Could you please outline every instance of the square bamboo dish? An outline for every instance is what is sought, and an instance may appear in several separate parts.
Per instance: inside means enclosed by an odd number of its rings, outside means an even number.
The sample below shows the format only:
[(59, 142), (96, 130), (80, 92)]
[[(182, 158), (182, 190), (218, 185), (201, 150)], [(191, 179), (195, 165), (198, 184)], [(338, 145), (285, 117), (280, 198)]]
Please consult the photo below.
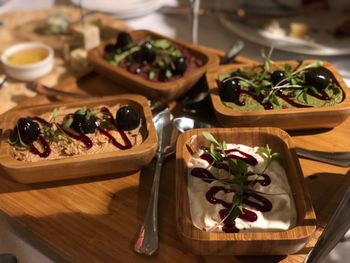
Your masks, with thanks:
[[(27, 107), (9, 113), (4, 118), (2, 125), (4, 132), (0, 144), (0, 163), (5, 172), (14, 180), (21, 183), (35, 183), (68, 179), (87, 177), (99, 175), (136, 171), (140, 169), (151, 161), (154, 155), (157, 145), (157, 135), (153, 124), (151, 111), (146, 100), (143, 96), (135, 95), (120, 95), (113, 97), (105, 97), (90, 99), (86, 99), (83, 101), (78, 101)], [(9, 129), (13, 129), (18, 119), (22, 117), (33, 116), (37, 116), (44, 113), (51, 112), (55, 108), (64, 106), (68, 108), (87, 107), (92, 107), (100, 105), (112, 106), (117, 104), (130, 105), (140, 114), (143, 123), (140, 131), (144, 139), (142, 143), (126, 150), (121, 150), (110, 152), (82, 155), (53, 160), (45, 160), (34, 162), (26, 162), (15, 159), (12, 153), (12, 148), (7, 141), (9, 134)]]
[(144, 95), (150, 99), (156, 100), (167, 101), (173, 100), (181, 96), (193, 86), (205, 73), (208, 67), (219, 64), (219, 57), (214, 53), (200, 47), (180, 40), (172, 39), (150, 31), (144, 30), (131, 31), (130, 34), (134, 41), (137, 42), (149, 36), (150, 36), (156, 39), (167, 39), (174, 43), (184, 47), (189, 50), (191, 54), (200, 59), (205, 63), (202, 66), (193, 71), (186, 74), (178, 79), (166, 82), (157, 82), (145, 79), (118, 66), (114, 66), (104, 59), (103, 56), (104, 47), (107, 43), (104, 43), (88, 52), (88, 60), (98, 73), (133, 92)]
[[(211, 100), (214, 108), (216, 117), (221, 124), (226, 127), (252, 127), (263, 126), (276, 127), (288, 130), (310, 129), (327, 128), (332, 128), (340, 124), (346, 120), (350, 113), (350, 91), (334, 66), (327, 62), (324, 62), (323, 66), (330, 70), (346, 96), (341, 103), (332, 106), (309, 108), (277, 109), (252, 111), (248, 112), (238, 111), (228, 107), (223, 104), (218, 93), (218, 85), (217, 81), (221, 75), (233, 72), (240, 69), (248, 70), (260, 65), (256, 63), (248, 65), (228, 65), (213, 67), (209, 69), (206, 75), (207, 80), (210, 91)], [(298, 61), (282, 61), (275, 63), (283, 67), (285, 63), (289, 63), (294, 69), (297, 65)], [(309, 64), (315, 61), (311, 60), (308, 60), (304, 63)], [(272, 67), (271, 72), (276, 68)]]
[[(304, 179), (295, 151), (295, 147), (289, 135), (281, 129), (268, 127), (263, 128), (227, 128), (197, 129), (185, 132), (179, 138), (177, 142), (176, 161), (176, 218), (178, 234), (182, 240), (189, 248), (194, 253), (202, 255), (285, 255), (294, 253), (302, 249), (316, 229), (316, 218), (309, 195), (305, 190)], [(213, 233), (204, 231), (197, 228), (192, 224), (189, 203), (189, 196), (187, 190), (187, 177), (188, 171), (187, 164), (191, 156), (186, 144), (193, 135), (197, 135), (197, 140), (198, 146), (204, 145), (209, 146), (209, 144), (202, 135), (202, 131), (209, 131), (220, 141), (224, 140), (227, 143), (235, 143), (244, 144), (250, 146), (266, 146), (267, 143), (274, 152), (279, 152), (282, 157), (281, 165), (284, 167), (294, 198), (297, 214), (296, 226), (288, 230), (282, 231), (242, 233)]]

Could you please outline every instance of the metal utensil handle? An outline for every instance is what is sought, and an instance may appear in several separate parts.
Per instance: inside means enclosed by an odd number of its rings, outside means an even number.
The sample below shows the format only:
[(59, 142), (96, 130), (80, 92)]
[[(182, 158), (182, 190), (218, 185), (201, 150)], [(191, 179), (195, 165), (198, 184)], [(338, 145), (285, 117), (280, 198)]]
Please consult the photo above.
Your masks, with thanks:
[(345, 167), (350, 166), (350, 153), (344, 152), (326, 152), (316, 151), (300, 148), (296, 148), (296, 151), (299, 156), (302, 156), (307, 158), (314, 159), (319, 161), (328, 163), (340, 166), (344, 166)]
[(306, 263), (313, 263), (322, 262), (330, 252), (336, 245), (349, 229), (350, 227), (350, 188), (348, 188), (347, 192), (341, 201), (336, 210), (319, 239), (314, 248), (307, 259)]
[(200, 0), (190, 0), (191, 8), (191, 17), (192, 23), (191, 28), (192, 26), (191, 32), (192, 42), (193, 44), (197, 44), (198, 42), (198, 30), (199, 16)]
[(244, 42), (240, 40), (237, 40), (230, 48), (226, 53), (222, 60), (221, 59), (221, 64), (228, 64), (232, 62), (233, 62), (234, 58), (243, 50), (244, 46)]
[(145, 219), (142, 226), (141, 226), (139, 234), (137, 239), (135, 243), (134, 250), (138, 253), (149, 256), (153, 255), (158, 249), (158, 205), (159, 185), (161, 172), (162, 168), (163, 160), (162, 158), (157, 159), (156, 167), (151, 194), (146, 214)]

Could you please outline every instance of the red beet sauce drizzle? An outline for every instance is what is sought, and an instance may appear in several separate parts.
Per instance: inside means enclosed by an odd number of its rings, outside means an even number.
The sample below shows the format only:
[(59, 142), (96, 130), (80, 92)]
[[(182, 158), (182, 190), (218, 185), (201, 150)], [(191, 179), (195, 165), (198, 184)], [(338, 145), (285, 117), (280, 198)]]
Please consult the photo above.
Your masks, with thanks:
[(112, 125), (115, 126), (120, 135), (124, 143), (124, 145), (120, 144), (108, 131), (100, 127), (98, 127), (98, 129), (100, 132), (111, 140), (114, 146), (122, 150), (124, 150), (132, 148), (132, 144), (131, 142), (123, 130), (118, 129), (115, 125), (115, 120), (108, 108), (104, 107), (103, 106), (100, 110), (100, 112), (104, 114)]
[(35, 147), (33, 143), (29, 145), (29, 149), (31, 153), (35, 154), (42, 158), (45, 158), (49, 156), (51, 152), (51, 149), (49, 145), (44, 138), (40, 135), (38, 138), (39, 143), (40, 143), (44, 150), (45, 151), (41, 152)]
[[(40, 152), (39, 149), (36, 148), (32, 142), (29, 146), (29, 148), (30, 152), (42, 158), (45, 158), (49, 156), (51, 152), (51, 149), (48, 142), (45, 140), (43, 136), (39, 135), (38, 140), (43, 149), (43, 152)], [(49, 123), (45, 120), (39, 117), (30, 117), (31, 120), (36, 121), (42, 124), (43, 125), (48, 125)]]
[[(206, 192), (206, 198), (209, 203), (216, 204), (220, 204), (226, 208), (219, 210), (219, 215), (223, 223), (222, 231), (229, 233), (236, 233), (240, 231), (236, 226), (235, 221), (228, 217), (232, 204), (214, 196), (220, 191), (227, 193), (234, 192), (234, 190), (226, 188), (222, 186), (213, 186)], [(272, 203), (264, 197), (256, 193), (250, 192), (246, 192), (243, 196), (243, 203), (261, 212), (269, 212), (272, 208)], [(204, 168), (193, 168), (190, 174), (195, 177), (202, 179), (205, 182), (210, 183), (216, 179), (214, 175), (211, 172)], [(240, 159), (251, 165), (256, 165), (257, 161), (254, 157), (238, 149), (234, 148), (226, 151), (226, 154), (235, 153), (239, 152), (240, 156), (230, 154), (230, 158)], [(252, 180), (248, 180), (246, 184), (254, 185), (258, 183), (263, 186), (267, 186), (271, 184), (271, 178), (266, 174), (259, 174), (258, 179)], [(238, 217), (243, 220), (250, 222), (255, 222), (257, 219), (257, 214), (249, 209), (243, 208), (242, 213)], [(201, 159), (206, 160), (210, 164), (219, 169), (229, 170), (227, 164), (223, 163), (217, 165), (213, 162), (213, 158), (209, 154), (205, 153), (200, 156)], [(247, 175), (249, 176), (253, 175), (253, 173)]]
[[(108, 131), (98, 126), (98, 130), (105, 136), (109, 138), (114, 146), (122, 150), (124, 150), (132, 148), (132, 144), (127, 136), (123, 130), (117, 129), (125, 145), (120, 144)], [(70, 137), (76, 140), (80, 141), (85, 145), (88, 150), (93, 146), (93, 143), (89, 137), (84, 134), (75, 134), (75, 133), (63, 128), (61, 124), (55, 123), (57, 127), (63, 131)], [(30, 152), (39, 156), (42, 158), (45, 158), (49, 156), (51, 152), (50, 144), (40, 135), (38, 139), (39, 142), (42, 146), (45, 151), (41, 152), (32, 144), (29, 144)], [(103, 107), (100, 111), (106, 116), (110, 123), (114, 125), (115, 121), (113, 116), (107, 107)], [(45, 126), (51, 124), (39, 116), (35, 116), (30, 118), (40, 123)]]

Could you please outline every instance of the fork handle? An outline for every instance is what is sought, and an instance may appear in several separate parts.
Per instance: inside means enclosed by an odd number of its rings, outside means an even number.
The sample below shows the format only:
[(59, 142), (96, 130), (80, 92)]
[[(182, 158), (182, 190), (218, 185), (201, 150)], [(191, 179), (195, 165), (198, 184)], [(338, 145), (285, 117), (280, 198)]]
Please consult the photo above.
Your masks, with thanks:
[(314, 248), (311, 252), (308, 257), (304, 262), (311, 263), (315, 263), (322, 262), (336, 245), (346, 233), (349, 229), (350, 225), (350, 209), (349, 211), (350, 203), (350, 189), (349, 187), (343, 199), (340, 202), (336, 210), (330, 220), (319, 239)]
[(137, 239), (134, 246), (134, 250), (138, 253), (149, 256), (153, 255), (158, 249), (158, 243), (159, 245), (158, 236), (158, 204), (159, 186), (161, 171), (162, 169), (163, 159), (159, 158), (156, 163), (156, 167), (151, 194), (146, 214), (143, 224), (140, 229)]
[(300, 156), (315, 160), (332, 164), (340, 166), (346, 167), (350, 166), (350, 154), (346, 152), (327, 152), (317, 151), (301, 148), (296, 148), (296, 153)]

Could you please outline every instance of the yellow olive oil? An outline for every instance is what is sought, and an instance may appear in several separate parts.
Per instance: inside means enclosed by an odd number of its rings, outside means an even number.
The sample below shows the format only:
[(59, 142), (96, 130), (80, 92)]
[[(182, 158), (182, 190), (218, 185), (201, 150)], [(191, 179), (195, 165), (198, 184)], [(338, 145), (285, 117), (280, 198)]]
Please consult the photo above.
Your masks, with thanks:
[(46, 49), (42, 48), (30, 48), (17, 52), (9, 57), (7, 61), (12, 64), (17, 65), (22, 65), (33, 64), (43, 60), (47, 57), (48, 57), (49, 53)]

